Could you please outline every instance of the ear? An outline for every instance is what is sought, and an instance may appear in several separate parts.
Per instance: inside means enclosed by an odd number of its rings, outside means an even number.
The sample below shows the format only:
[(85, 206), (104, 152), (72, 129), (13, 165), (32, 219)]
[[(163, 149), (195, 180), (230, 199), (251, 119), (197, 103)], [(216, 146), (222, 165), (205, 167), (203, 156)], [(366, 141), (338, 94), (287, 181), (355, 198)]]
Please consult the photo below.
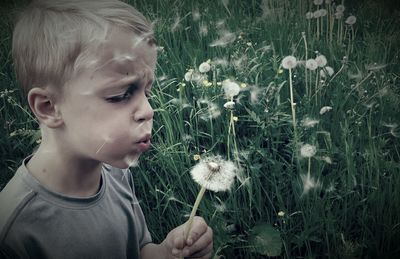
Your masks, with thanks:
[(59, 112), (55, 97), (49, 90), (48, 88), (41, 88), (35, 87), (30, 90), (28, 94), (28, 102), (31, 109), (40, 122), (50, 128), (55, 128), (60, 127), (63, 123), (62, 117), (60, 112)]

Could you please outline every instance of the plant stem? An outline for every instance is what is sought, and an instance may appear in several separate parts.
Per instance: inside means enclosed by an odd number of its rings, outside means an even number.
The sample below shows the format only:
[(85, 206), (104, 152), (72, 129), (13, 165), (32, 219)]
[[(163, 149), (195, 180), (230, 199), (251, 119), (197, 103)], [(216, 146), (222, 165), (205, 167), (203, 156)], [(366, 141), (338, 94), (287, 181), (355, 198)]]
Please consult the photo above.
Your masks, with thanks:
[(193, 221), (193, 219), (195, 215), (199, 205), (206, 190), (206, 188), (204, 187), (202, 187), (199, 192), (197, 196), (196, 200), (191, 212), (189, 219), (186, 224), (184, 232), (184, 240), (186, 240), (191, 229)]

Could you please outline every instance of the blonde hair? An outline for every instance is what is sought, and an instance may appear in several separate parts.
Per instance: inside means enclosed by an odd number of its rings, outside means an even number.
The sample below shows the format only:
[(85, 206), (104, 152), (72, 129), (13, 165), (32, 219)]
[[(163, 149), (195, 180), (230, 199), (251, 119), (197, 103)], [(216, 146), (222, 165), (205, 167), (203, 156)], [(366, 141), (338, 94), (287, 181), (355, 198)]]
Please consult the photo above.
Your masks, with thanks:
[(129, 30), (139, 37), (147, 40), (150, 45), (154, 43), (152, 26), (140, 12), (128, 4), (117, 0), (35, 0), (19, 14), (13, 33), (12, 53), (16, 75), (24, 93), (27, 94), (32, 87), (43, 87), (49, 85), (59, 87), (61, 92), (62, 87), (87, 60), (88, 53), (104, 41), (110, 29), (114, 27)]

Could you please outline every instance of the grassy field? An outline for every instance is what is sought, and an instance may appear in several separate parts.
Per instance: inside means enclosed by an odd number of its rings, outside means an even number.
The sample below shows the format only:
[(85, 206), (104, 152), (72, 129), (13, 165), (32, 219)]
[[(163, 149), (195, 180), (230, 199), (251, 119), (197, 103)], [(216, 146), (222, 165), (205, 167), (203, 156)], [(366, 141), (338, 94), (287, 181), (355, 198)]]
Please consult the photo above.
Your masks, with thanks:
[[(137, 193), (155, 241), (160, 242), (171, 229), (186, 221), (200, 188), (190, 177), (190, 169), (208, 156), (219, 155), (232, 161), (240, 169), (234, 186), (227, 192), (206, 192), (197, 214), (203, 216), (214, 230), (215, 258), (264, 258), (271, 256), (287, 258), (395, 258), (400, 256), (400, 190), (400, 137), (400, 8), (397, 1), (334, 1), (317, 5), (318, 1), (287, 0), (241, 1), (139, 1), (130, 1), (154, 23), (159, 50), (157, 70), (151, 101), (155, 110), (153, 146), (142, 158), (138, 168), (133, 168)], [(0, 137), (0, 190), (20, 163), (40, 142), (38, 127), (16, 85), (10, 57), (11, 29), (9, 14), (2, 8), (0, 83)], [(236, 85), (241, 92), (229, 98), (224, 90), (226, 85)], [(22, 5), (9, 3), (7, 7)]]

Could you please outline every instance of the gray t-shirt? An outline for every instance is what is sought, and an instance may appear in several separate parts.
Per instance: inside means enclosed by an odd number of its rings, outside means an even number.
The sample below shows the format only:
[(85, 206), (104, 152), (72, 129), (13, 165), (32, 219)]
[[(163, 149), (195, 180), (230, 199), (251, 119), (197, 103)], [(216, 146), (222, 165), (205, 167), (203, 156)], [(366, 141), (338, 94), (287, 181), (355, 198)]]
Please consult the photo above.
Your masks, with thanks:
[(52, 192), (42, 186), (28, 171), (25, 165), (26, 159), (0, 194), (0, 257), (21, 258), (52, 258), (56, 259), (69, 258), (93, 258), (97, 259), (104, 258), (139, 258), (141, 248), (152, 241), (141, 208), (135, 195), (132, 177), (129, 170), (117, 169), (107, 165), (103, 166), (101, 187), (96, 195), (86, 198), (71, 197)]

